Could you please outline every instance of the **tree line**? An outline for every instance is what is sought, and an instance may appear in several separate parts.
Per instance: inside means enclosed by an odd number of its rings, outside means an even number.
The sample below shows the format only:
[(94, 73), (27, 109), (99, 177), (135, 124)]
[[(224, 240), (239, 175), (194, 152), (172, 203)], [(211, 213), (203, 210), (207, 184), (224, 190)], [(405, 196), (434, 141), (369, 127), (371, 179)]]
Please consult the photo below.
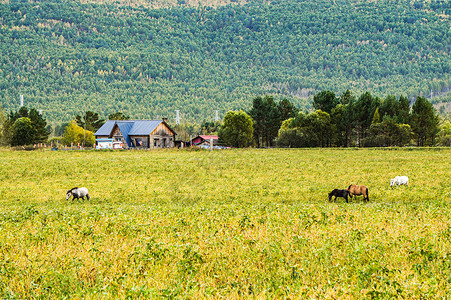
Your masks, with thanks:
[(7, 117), (4, 116), (3, 110), (0, 111), (2, 124), (0, 124), (1, 132), (1, 140), (2, 144), (8, 144), (13, 146), (26, 145), (41, 143), (46, 143), (49, 136), (49, 132), (46, 128), (47, 122), (36, 109), (32, 108), (30, 110), (23, 106), (18, 111), (9, 113)]
[[(441, 120), (432, 104), (424, 97), (418, 96), (411, 107), (408, 97), (402, 96), (398, 98), (390, 95), (383, 99), (373, 96), (368, 92), (363, 93), (357, 99), (348, 89), (341, 95), (337, 97), (333, 91), (322, 91), (315, 95), (313, 99), (314, 111), (299, 111), (286, 99), (276, 104), (272, 96), (258, 97), (254, 98), (252, 108), (247, 112), (228, 112), (224, 119), (224, 125), (219, 131), (220, 140), (226, 145), (245, 147), (254, 145), (258, 147), (366, 147), (376, 147), (405, 146), (411, 145), (422, 146), (450, 145), (451, 133), (449, 120)], [(243, 134), (239, 135), (237, 128), (241, 128)]]
[[(419, 96), (412, 105), (406, 96), (395, 97), (391, 95), (381, 99), (366, 92), (357, 97), (348, 89), (338, 97), (333, 91), (326, 90), (318, 93), (313, 98), (312, 111), (301, 110), (286, 98), (276, 102), (273, 96), (257, 96), (252, 101), (252, 106), (249, 110), (229, 111), (221, 122), (204, 121), (201, 125), (189, 124), (175, 125), (174, 128), (178, 134), (178, 139), (184, 141), (187, 135), (202, 134), (218, 134), (221, 144), (232, 147), (365, 147), (418, 146), (451, 146), (451, 124), (449, 120), (441, 120), (434, 107), (425, 97)], [(51, 127), (36, 109), (23, 107), (16, 112), (10, 112), (7, 116), (0, 112), (1, 140), (3, 144), (17, 146), (48, 142)], [(65, 145), (76, 145), (93, 146), (95, 142), (94, 133), (106, 122), (95, 112), (87, 111), (83, 114), (75, 116), (72, 121), (61, 128), (61, 137), (54, 139), (60, 141)], [(109, 120), (126, 120), (131, 118), (119, 111), (108, 116)]]

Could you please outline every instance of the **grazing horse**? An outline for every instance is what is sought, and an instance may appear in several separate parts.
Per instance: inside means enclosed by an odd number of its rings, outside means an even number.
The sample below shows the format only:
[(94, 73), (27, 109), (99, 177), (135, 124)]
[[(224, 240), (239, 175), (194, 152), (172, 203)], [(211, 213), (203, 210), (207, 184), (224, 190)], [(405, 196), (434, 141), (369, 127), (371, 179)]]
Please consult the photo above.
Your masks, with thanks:
[(81, 198), (83, 201), (85, 196), (87, 197), (87, 200), (90, 200), (90, 195), (89, 197), (88, 189), (84, 187), (78, 188), (79, 187), (75, 187), (70, 190), (67, 191), (67, 195), (66, 200), (69, 200), (70, 197), (73, 196), (72, 200)]
[(369, 198), (368, 189), (366, 186), (362, 186), (350, 185), (347, 189), (350, 193), (350, 197), (358, 195), (363, 195), (364, 199), (364, 200), (369, 201)]
[(396, 176), (395, 178), (391, 179), (390, 180), (390, 187), (392, 187), (398, 185), (408, 185), (408, 182), (409, 180), (407, 176)]
[(331, 199), (334, 195), (335, 197), (333, 201), (335, 201), (337, 197), (343, 197), (346, 201), (348, 204), (348, 196), (350, 193), (349, 191), (345, 189), (343, 190), (338, 189), (334, 189), (333, 191), (329, 193), (329, 201), (331, 201)]

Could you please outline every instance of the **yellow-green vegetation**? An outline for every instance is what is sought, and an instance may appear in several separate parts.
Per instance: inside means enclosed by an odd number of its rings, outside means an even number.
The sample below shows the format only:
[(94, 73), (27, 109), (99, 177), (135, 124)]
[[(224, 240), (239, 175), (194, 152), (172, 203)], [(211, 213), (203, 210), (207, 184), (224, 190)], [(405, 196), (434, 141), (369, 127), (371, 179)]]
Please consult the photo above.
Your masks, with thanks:
[(137, 1), (121, 0), (82, 0), (81, 3), (107, 4), (112, 5), (138, 7), (142, 6), (148, 8), (166, 8), (178, 6), (190, 6), (194, 7), (207, 6), (215, 7), (227, 5), (243, 5), (248, 2), (245, 0), (182, 0), (141, 0)]
[[(418, 150), (330, 149), (296, 150), (286, 149), (203, 151), (174, 150), (168, 151), (57, 151), (27, 152), (0, 151), (1, 170), (0, 175), (0, 298), (145, 298), (285, 298), (345, 299), (378, 298), (444, 298), (451, 293), (451, 188), (450, 183), (451, 149), (431, 149)], [(368, 185), (370, 202), (365, 203), (360, 196), (347, 203), (339, 197), (335, 203), (328, 202), (327, 195), (334, 188), (344, 189), (351, 183)], [(65, 201), (66, 190), (76, 186), (86, 186), (90, 191), (91, 201)], [(409, 175), (409, 186), (389, 187), (389, 180), (397, 175)]]

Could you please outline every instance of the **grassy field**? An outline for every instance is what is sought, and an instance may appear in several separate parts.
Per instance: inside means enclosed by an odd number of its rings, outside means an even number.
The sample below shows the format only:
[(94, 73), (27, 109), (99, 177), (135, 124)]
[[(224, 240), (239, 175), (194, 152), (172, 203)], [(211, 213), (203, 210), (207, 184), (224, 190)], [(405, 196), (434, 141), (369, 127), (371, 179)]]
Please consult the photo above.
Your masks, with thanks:
[[(89, 151), (22, 152), (0, 151), (0, 205), (0, 298), (164, 298), (290, 298), (295, 299), (446, 298), (451, 292), (451, 149), (393, 150), (320, 149), (306, 150), (251, 149), (218, 151), (190, 151), (184, 150), (111, 152)], [(327, 195), (334, 188), (344, 189), (351, 183), (368, 185), (370, 202), (364, 203), (360, 197), (346, 204), (340, 197), (335, 203), (328, 202)], [(73, 186), (86, 186), (91, 194), (91, 201), (65, 201), (66, 191)], [(397, 175), (409, 175), (410, 186), (390, 188), (389, 179)]]

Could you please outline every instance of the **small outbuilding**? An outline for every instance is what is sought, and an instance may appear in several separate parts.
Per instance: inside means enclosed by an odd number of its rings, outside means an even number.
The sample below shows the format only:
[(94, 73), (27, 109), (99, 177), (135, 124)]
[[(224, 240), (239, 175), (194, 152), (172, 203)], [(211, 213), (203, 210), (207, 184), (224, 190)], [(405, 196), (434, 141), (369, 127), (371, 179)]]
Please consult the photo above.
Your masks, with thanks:
[(100, 143), (106, 139), (112, 139), (116, 142), (122, 143), (123, 148), (146, 148), (150, 149), (159, 148), (173, 148), (175, 145), (175, 138), (176, 132), (166, 123), (166, 119), (160, 120), (109, 120), (94, 134), (96, 138), (96, 144)]
[(218, 136), (214, 135), (200, 135), (198, 136), (197, 136), (190, 141), (190, 145), (193, 146), (208, 146), (210, 145), (210, 141), (212, 138), (213, 142), (213, 146), (217, 146), (218, 142)]

